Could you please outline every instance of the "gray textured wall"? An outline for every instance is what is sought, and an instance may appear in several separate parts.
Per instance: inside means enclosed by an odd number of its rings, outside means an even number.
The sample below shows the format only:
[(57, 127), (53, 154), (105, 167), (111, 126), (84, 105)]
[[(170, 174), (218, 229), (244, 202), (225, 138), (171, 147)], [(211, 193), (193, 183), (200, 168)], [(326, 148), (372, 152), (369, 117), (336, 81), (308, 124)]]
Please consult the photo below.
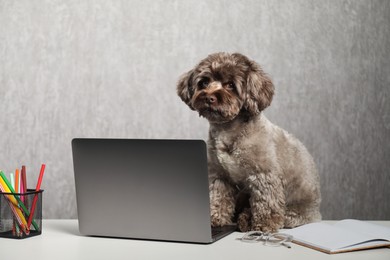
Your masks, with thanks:
[(276, 92), (273, 104), (265, 111), (269, 119), (291, 132), (304, 142), (315, 158), (321, 175), (323, 200), (322, 211), (324, 219), (356, 218), (365, 219), (390, 219), (390, 102), (390, 1), (197, 1), (167, 1), (159, 0), (137, 1), (120, 0), (116, 1), (51, 0), (43, 1), (0, 0), (0, 168), (8, 172), (23, 164), (27, 165), (30, 184), (34, 186), (41, 162), (48, 164), (44, 182), (44, 218), (75, 218), (76, 214), (74, 183), (70, 142), (73, 137), (207, 138), (207, 122), (188, 109), (175, 94), (175, 84), (179, 76), (208, 54), (217, 51), (241, 52), (258, 61), (274, 80)]

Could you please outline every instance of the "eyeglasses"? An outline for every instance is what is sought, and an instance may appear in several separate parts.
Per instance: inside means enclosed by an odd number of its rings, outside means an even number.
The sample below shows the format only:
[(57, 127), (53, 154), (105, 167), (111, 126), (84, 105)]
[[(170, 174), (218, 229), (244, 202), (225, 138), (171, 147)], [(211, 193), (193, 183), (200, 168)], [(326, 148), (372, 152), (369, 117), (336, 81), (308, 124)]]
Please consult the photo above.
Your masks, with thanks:
[(252, 243), (263, 242), (264, 245), (271, 246), (284, 246), (288, 248), (291, 248), (291, 244), (287, 244), (292, 241), (293, 237), (290, 235), (282, 233), (264, 233), (260, 231), (251, 231), (246, 233), (243, 237), (239, 239), (243, 242)]

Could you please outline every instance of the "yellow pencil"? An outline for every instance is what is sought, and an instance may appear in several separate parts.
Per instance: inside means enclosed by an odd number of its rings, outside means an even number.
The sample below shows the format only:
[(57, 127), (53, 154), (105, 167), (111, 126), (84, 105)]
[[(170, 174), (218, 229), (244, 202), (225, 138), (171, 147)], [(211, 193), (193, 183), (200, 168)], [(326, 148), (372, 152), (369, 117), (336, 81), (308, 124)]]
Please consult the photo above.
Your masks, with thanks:
[[(5, 193), (12, 193), (10, 189), (8, 187), (4, 180), (0, 177), (0, 183), (2, 187), (2, 190), (1, 191)], [(18, 206), (19, 205), (16, 199), (13, 195), (5, 195), (10, 202), (16, 206)]]
[[(18, 206), (17, 207), (18, 203), (15, 198), (14, 195), (8, 194), (4, 194), (4, 195), (7, 199), (10, 207), (16, 218), (18, 222), (20, 227), (24, 232), (27, 236), (29, 234), (29, 230), (27, 227), (27, 222), (22, 212)], [(4, 193), (11, 193), (11, 192), (6, 184), (2, 178), (0, 178), (0, 190)]]

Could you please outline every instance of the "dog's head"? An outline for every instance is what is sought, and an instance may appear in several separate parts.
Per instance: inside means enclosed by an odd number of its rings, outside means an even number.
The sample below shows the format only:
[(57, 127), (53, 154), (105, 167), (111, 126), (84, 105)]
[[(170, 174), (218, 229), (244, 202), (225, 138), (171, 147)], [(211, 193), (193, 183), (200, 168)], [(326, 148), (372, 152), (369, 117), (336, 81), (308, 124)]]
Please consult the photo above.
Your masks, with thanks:
[(259, 65), (242, 54), (216, 53), (210, 55), (199, 63), (196, 67), (183, 75), (180, 79), (177, 86), (177, 92), (181, 99), (192, 109), (197, 111), (199, 115), (204, 117), (212, 123), (224, 123), (232, 120), (241, 113), (245, 113), (251, 116), (257, 115), (263, 110), (270, 105), (274, 92), (274, 87), (271, 81), (263, 71)]

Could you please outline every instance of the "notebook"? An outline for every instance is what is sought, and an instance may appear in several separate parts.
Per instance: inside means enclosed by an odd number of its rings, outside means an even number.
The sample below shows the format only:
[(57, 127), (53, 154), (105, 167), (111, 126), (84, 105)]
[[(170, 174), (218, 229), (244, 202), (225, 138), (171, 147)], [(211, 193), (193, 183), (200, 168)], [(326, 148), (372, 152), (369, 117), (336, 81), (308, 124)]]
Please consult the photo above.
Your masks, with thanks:
[(207, 151), (205, 142), (201, 140), (162, 140), (140, 139), (95, 139), (77, 138), (72, 140), (72, 147), (79, 229), (80, 233), (84, 235), (174, 241), (200, 243), (211, 243), (227, 235), (235, 230), (235, 226), (228, 226), (219, 228), (213, 231), (211, 227), (208, 182)]
[(296, 228), (283, 230), (283, 233), (291, 234), (294, 238), (292, 242), (330, 254), (340, 253), (382, 247), (390, 247), (390, 228), (365, 221), (361, 221), (353, 219), (345, 219), (331, 224), (320, 222), (307, 224)]

